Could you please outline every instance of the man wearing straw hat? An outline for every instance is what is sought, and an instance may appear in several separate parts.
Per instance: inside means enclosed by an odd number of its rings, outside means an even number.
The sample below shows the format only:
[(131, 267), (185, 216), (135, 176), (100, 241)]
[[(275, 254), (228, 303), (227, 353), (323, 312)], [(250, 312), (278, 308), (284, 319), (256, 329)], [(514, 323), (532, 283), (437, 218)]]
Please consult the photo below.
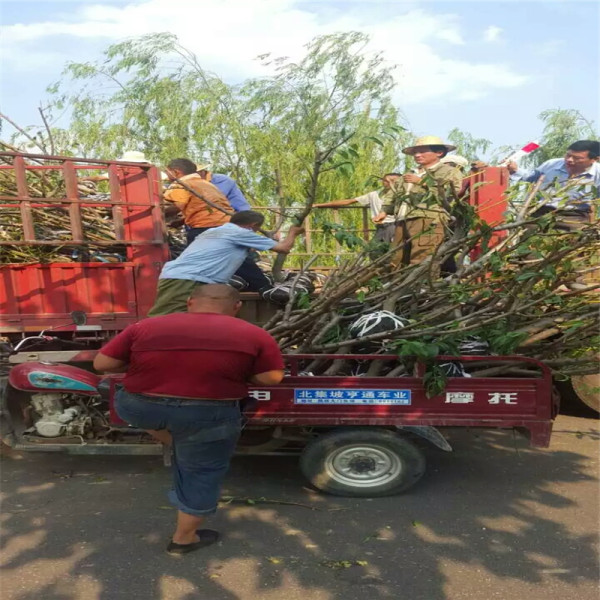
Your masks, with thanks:
[[(393, 256), (391, 264), (396, 267), (401, 265), (418, 264), (433, 254), (438, 246), (442, 243), (449, 214), (450, 201), (459, 195), (462, 184), (462, 174), (458, 168), (442, 160), (450, 151), (457, 149), (435, 136), (425, 136), (417, 139), (414, 145), (403, 149), (403, 153), (413, 157), (418, 169), (405, 174), (393, 187), (394, 195), (393, 200), (385, 203), (375, 221), (382, 222), (387, 215), (393, 215), (396, 223), (393, 245), (398, 247), (398, 252)], [(439, 272), (439, 264), (433, 259), (432, 272), (436, 277)]]

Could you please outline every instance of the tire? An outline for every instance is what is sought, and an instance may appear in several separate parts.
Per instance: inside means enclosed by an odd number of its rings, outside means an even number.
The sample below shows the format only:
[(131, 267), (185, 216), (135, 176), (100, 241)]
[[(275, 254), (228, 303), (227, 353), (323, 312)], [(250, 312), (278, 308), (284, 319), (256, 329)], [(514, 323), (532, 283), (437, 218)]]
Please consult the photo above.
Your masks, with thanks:
[(600, 373), (588, 374), (590, 375), (574, 376), (571, 379), (571, 384), (574, 392), (577, 398), (597, 413), (600, 413)]
[(328, 494), (351, 497), (379, 497), (397, 494), (411, 487), (421, 478), (425, 471), (425, 458), (417, 447), (396, 433), (382, 429), (360, 428), (331, 431), (311, 441), (304, 449), (300, 458), (301, 471), (314, 487)]

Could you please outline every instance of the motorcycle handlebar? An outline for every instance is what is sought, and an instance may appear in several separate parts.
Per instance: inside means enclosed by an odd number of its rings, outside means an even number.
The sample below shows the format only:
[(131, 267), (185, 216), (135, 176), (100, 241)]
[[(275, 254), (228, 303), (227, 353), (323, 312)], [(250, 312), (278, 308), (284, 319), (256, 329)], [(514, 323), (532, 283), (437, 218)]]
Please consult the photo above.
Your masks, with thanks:
[(18, 343), (14, 346), (13, 351), (16, 352), (28, 341), (36, 339), (41, 340), (47, 341), (51, 341), (59, 338), (56, 337), (43, 335), (42, 334), (37, 336), (31, 336), (24, 338)]

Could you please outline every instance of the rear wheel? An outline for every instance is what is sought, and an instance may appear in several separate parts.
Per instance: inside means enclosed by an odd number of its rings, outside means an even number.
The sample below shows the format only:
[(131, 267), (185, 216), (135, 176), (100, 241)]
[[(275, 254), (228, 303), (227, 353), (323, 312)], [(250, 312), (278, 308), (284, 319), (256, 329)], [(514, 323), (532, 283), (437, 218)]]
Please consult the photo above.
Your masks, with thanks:
[(573, 376), (571, 379), (571, 383), (573, 390), (579, 399), (592, 409), (598, 413), (600, 413), (600, 373), (588, 374), (590, 375)]
[(419, 449), (413, 444), (394, 432), (379, 429), (357, 428), (355, 429), (337, 430), (315, 439), (306, 446), (300, 458), (300, 467), (303, 473), (315, 487), (324, 492), (336, 495), (355, 497), (374, 497), (391, 495), (399, 493), (414, 485), (425, 472), (425, 458)]

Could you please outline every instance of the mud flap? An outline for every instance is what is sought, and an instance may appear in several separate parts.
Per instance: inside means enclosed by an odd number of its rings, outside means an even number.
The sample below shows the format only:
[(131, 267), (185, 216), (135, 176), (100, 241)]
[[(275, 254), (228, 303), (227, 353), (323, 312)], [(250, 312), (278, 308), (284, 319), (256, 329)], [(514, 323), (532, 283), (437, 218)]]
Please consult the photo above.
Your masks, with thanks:
[(413, 426), (407, 425), (405, 426), (396, 426), (396, 430), (410, 432), (423, 438), (442, 450), (449, 452), (453, 450), (452, 448), (445, 438), (438, 429), (432, 426)]

